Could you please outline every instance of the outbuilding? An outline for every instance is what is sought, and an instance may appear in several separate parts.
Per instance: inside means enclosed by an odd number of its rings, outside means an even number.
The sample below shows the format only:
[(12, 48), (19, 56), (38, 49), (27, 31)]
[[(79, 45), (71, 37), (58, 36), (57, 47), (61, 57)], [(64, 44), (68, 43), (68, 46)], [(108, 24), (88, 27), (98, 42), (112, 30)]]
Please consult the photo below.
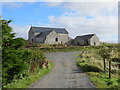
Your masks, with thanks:
[(100, 40), (97, 35), (93, 34), (86, 34), (88, 35), (78, 36), (74, 39), (72, 43), (73, 43), (73, 45), (81, 46), (94, 45), (95, 46), (100, 44)]

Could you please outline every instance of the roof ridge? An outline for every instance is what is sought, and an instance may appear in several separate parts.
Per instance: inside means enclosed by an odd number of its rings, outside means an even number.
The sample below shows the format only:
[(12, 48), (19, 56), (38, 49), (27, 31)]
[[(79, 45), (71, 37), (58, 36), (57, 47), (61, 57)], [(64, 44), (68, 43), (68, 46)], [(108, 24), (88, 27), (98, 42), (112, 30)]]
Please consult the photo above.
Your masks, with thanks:
[(66, 28), (56, 27), (43, 27), (31, 26), (34, 28), (51, 28), (55, 29), (53, 28), (58, 29), (64, 29)]
[(83, 36), (94, 35), (96, 34), (87, 34), (85, 35), (81, 35)]

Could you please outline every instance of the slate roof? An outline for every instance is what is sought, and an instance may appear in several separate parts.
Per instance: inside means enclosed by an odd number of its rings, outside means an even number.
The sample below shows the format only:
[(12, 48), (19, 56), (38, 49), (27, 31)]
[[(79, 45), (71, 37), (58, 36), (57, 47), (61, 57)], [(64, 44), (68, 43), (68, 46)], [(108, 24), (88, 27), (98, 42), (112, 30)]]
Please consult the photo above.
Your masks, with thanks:
[(63, 34), (68, 34), (68, 33), (65, 28), (55, 28), (43, 27), (32, 27), (34, 26), (30, 27), (36, 32), (37, 32), (41, 33), (42, 32), (54, 30), (55, 32)]
[(78, 36), (75, 38), (84, 39), (88, 39), (92, 38), (95, 34), (87, 34), (89, 35)]
[(42, 32), (35, 37), (45, 37), (52, 31), (54, 31), (52, 30), (50, 31), (46, 31)]

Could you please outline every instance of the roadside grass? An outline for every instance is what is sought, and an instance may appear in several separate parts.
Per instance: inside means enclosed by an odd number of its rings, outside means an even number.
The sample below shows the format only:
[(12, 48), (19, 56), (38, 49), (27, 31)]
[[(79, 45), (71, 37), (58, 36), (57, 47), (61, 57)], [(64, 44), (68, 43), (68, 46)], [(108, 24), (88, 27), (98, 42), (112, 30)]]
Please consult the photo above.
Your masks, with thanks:
[(118, 75), (114, 75), (111, 79), (108, 79), (108, 73), (104, 74), (102, 71), (101, 73), (95, 72), (87, 72), (87, 74), (90, 79), (97, 87), (98, 88), (109, 88), (115, 90), (119, 90), (120, 88), (119, 83), (120, 81), (118, 79)]
[(109, 88), (118, 89), (119, 88), (120, 90), (120, 86), (118, 84), (120, 81), (118, 83), (118, 75), (117, 74), (115, 75), (110, 79), (108, 77), (108, 73), (104, 74), (101, 69), (93, 65), (91, 65), (87, 63), (80, 62), (76, 64), (79, 66), (80, 66), (80, 67), (83, 71), (84, 72), (85, 72), (90, 79), (97, 88)]
[(53, 65), (50, 61), (49, 66), (48, 70), (47, 68), (45, 68), (39, 69), (39, 71), (37, 73), (29, 75), (28, 77), (24, 77), (23, 79), (17, 80), (10, 84), (8, 84), (2, 87), (5, 88), (28, 88), (30, 84), (34, 83), (36, 81), (41, 78), (48, 73), (49, 73), (53, 66)]
[(81, 67), (81, 69), (85, 72), (102, 72), (104, 70), (102, 70), (96, 66), (94, 66), (94, 65), (83, 62), (84, 63), (78, 63), (77, 65)]
[[(96, 64), (97, 59), (96, 61), (95, 58), (92, 57), (94, 57), (96, 56), (92, 56), (88, 55), (91, 53), (86, 54), (85, 52), (84, 54), (80, 53), (79, 55), (77, 54), (78, 55), (76, 64), (82, 69), (82, 71), (86, 73), (86, 74), (94, 85), (98, 88), (108, 88), (114, 90), (120, 90), (119, 82), (120, 83), (119, 77), (120, 71), (118, 70), (112, 71), (112, 76), (110, 80), (108, 77), (108, 73), (107, 71), (104, 75), (103, 70), (99, 61), (99, 64)], [(92, 58), (94, 59), (92, 61), (91, 58)], [(97, 56), (95, 57), (98, 59)]]

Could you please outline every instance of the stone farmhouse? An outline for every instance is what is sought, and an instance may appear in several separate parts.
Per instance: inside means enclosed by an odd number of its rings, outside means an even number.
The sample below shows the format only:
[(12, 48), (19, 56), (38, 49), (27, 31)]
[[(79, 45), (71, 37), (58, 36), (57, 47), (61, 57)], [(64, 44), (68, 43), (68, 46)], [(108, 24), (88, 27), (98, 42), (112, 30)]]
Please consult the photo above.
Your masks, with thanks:
[(98, 37), (94, 34), (90, 34), (81, 36), (77, 36), (75, 39), (71, 39), (69, 36), (69, 34), (65, 28), (57, 28), (41, 27), (34, 27), (32, 25), (28, 33), (29, 37), (28, 35), (28, 41), (32, 43), (39, 43), (44, 44), (42, 43), (47, 44), (62, 44), (75, 45), (79, 46), (90, 45), (99, 45), (100, 41)]
[(69, 38), (67, 30), (63, 28), (54, 28), (40, 27), (31, 27), (28, 34), (29, 36), (29, 40), (28, 38), (29, 42), (38, 43), (53, 44), (66, 44), (69, 40)]

